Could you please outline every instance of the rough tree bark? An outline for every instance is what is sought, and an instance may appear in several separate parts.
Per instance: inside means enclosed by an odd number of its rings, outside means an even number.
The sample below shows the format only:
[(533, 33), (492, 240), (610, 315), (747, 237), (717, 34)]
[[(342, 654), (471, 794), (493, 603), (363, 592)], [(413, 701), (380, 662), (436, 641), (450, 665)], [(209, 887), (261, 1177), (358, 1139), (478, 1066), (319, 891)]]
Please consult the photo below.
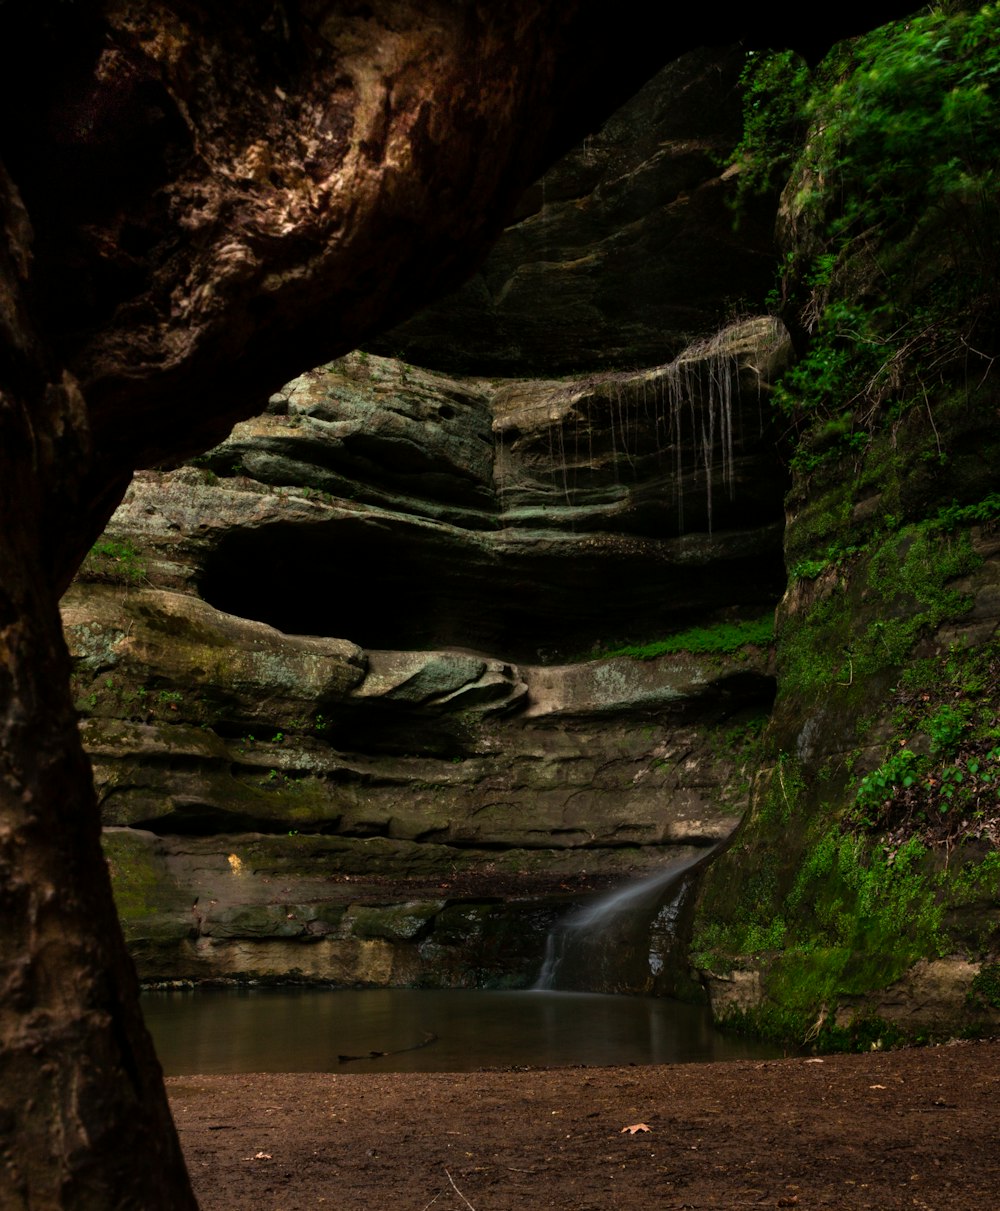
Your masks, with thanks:
[[(123, 493), (133, 470), (205, 449), (292, 374), (349, 349), (473, 267), (523, 187), (550, 155), (635, 88), (665, 54), (635, 22), (640, 9), (576, 0), (551, 5), (524, 0), (251, 1), (238, 5), (182, 0), (82, 0), (24, 5), (0, 2), (0, 228), (0, 1208), (172, 1209), (194, 1205), (115, 913), (99, 842), (99, 817), (69, 695), (68, 660), (59, 625), (57, 598)], [(673, 53), (740, 28), (729, 12), (679, 20)]]
[(12, 1208), (194, 1207), (156, 1059), (141, 1020), (135, 976), (117, 923), (100, 846), (100, 821), (69, 691), (69, 666), (59, 618), (57, 576), (52, 557), (60, 530), (79, 507), (79, 489), (90, 456), (84, 400), (71, 374), (49, 372), (44, 346), (33, 331), (22, 291), (28, 268), (30, 226), (10, 179), (0, 175), (0, 332), (4, 343), (0, 391), (0, 986), (0, 1207)]

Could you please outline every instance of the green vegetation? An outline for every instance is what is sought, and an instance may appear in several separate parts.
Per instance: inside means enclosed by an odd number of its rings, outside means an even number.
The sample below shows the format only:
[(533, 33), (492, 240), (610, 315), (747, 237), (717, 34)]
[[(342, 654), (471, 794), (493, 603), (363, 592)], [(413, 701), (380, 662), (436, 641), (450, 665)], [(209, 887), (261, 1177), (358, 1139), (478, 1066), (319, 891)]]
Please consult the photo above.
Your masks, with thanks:
[[(853, 690), (848, 697), (860, 698), (871, 688), (873, 676), (884, 675), (904, 665), (916, 646), (945, 622), (961, 619), (971, 605), (968, 596), (953, 586), (956, 579), (974, 571), (983, 562), (970, 541), (970, 524), (991, 524), (1000, 514), (1000, 499), (994, 492), (975, 502), (941, 506), (926, 520), (902, 524), (897, 516), (881, 514), (866, 535), (843, 524), (839, 541), (826, 546), (823, 559), (803, 557), (792, 563), (790, 578), (811, 581), (828, 572), (834, 573), (824, 594), (804, 613), (788, 614), (778, 620), (778, 656), (783, 691), (811, 697), (837, 686)], [(788, 532), (789, 549), (812, 551), (809, 534), (800, 537), (797, 522)], [(886, 493), (892, 490), (892, 475), (905, 473), (905, 461), (884, 472)], [(830, 495), (850, 493), (852, 483), (831, 485)]]
[(995, 695), (1000, 679), (1000, 644), (995, 641), (977, 649), (962, 649), (911, 667), (892, 692), (894, 732), (886, 759), (862, 778), (856, 790), (853, 819), (864, 829), (882, 836), (888, 846), (899, 845), (914, 837), (929, 845), (953, 846), (971, 838), (1000, 846), (1000, 721), (997, 717)]
[(651, 660), (664, 655), (682, 652), (698, 654), (729, 654), (749, 645), (767, 646), (772, 642), (774, 622), (773, 615), (769, 614), (759, 619), (751, 621), (726, 622), (707, 627), (694, 627), (666, 638), (642, 644), (624, 646), (602, 653), (602, 658), (626, 656), (641, 660)]
[[(1000, 5), (989, 4), (973, 12), (940, 9), (882, 27), (835, 50), (819, 72), (819, 84), (804, 107), (812, 126), (804, 157), (811, 171), (796, 201), (822, 218), (827, 237), (827, 248), (811, 257), (814, 274), (824, 268), (832, 275), (840, 245), (875, 226), (888, 229), (923, 221), (929, 208), (972, 202), (974, 208), (994, 204), (997, 191), (996, 133), (1000, 116)], [(801, 105), (802, 86), (787, 83), (774, 104), (788, 109), (791, 100)]]
[(748, 195), (772, 192), (781, 188), (788, 174), (807, 125), (805, 113), (810, 92), (811, 78), (807, 64), (795, 51), (783, 50), (767, 52), (750, 51), (740, 79), (743, 95), (743, 136), (732, 156), (740, 165), (737, 206), (744, 203)]
[(81, 575), (87, 579), (114, 583), (130, 586), (138, 586), (147, 580), (147, 567), (141, 560), (139, 551), (131, 542), (116, 540), (104, 537), (94, 544), (82, 564)]
[[(840, 999), (887, 987), (919, 959), (946, 953), (952, 946), (946, 922), (950, 912), (967, 900), (973, 888), (982, 897), (997, 894), (998, 854), (941, 869), (926, 846), (914, 836), (894, 852), (832, 826), (809, 845), (786, 893), (774, 895), (783, 879), (775, 865), (745, 881), (735, 911), (728, 922), (707, 921), (698, 926), (691, 959), (701, 969), (723, 971), (737, 964), (764, 967), (768, 1000), (758, 1009), (726, 1018), (729, 1025), (770, 1037), (801, 1043), (812, 1042), (821, 1050), (867, 1045), (870, 1032), (858, 1028), (867, 1017), (867, 1010), (848, 1028), (837, 1028), (827, 1016)], [(876, 1033), (886, 1046), (902, 1036), (880, 1029)], [(993, 987), (986, 975), (978, 982), (984, 989)], [(984, 947), (995, 944), (991, 933), (982, 939)]]
[[(784, 753), (760, 776), (749, 819), (731, 854), (707, 882), (692, 944), (692, 960), (698, 968), (719, 972), (741, 967), (761, 970), (766, 997), (758, 1007), (726, 1018), (734, 1028), (832, 1050), (900, 1040), (900, 1030), (870, 1029), (868, 1009), (847, 1028), (833, 1025), (832, 1010), (847, 997), (861, 998), (891, 984), (918, 960), (960, 951), (986, 961), (969, 1000), (970, 1010), (985, 1011), (1000, 938), (995, 911), (1000, 902), (1000, 727), (995, 694), (1000, 680), (1000, 642), (994, 640), (977, 648), (961, 648), (912, 662), (874, 705), (875, 716), (892, 721), (882, 761), (867, 773), (851, 775), (845, 763), (831, 780)], [(869, 737), (872, 717), (860, 717), (855, 728), (858, 742)]]
[(1000, 519), (1000, 493), (990, 493), (981, 500), (968, 505), (962, 506), (955, 500), (948, 506), (942, 506), (930, 524), (937, 530), (952, 532), (960, 526), (978, 523), (989, 523)]
[[(789, 129), (790, 113), (809, 119), (809, 133), (791, 176), (799, 188), (790, 202), (794, 224), (809, 226), (810, 238), (799, 242), (786, 259), (781, 295), (806, 351), (775, 391), (778, 406), (812, 429), (795, 454), (794, 465), (807, 472), (826, 459), (862, 451), (873, 428), (896, 421), (908, 407), (929, 408), (928, 397), (947, 372), (984, 373), (996, 351), (996, 316), (1000, 293), (1000, 166), (996, 152), (1000, 123), (1000, 6), (991, 4), (972, 12), (939, 9), (880, 29), (838, 47), (818, 70), (809, 99), (803, 102), (803, 78), (775, 56), (753, 79), (771, 80), (771, 92), (759, 84), (748, 93), (743, 150), (760, 175), (772, 152), (761, 131)], [(935, 457), (948, 457), (939, 445)]]
[(970, 988), (969, 999), (971, 1005), (975, 1008), (979, 1008), (985, 1005), (995, 1009), (1000, 1009), (1000, 963), (993, 963), (983, 966), (974, 979)]
[(160, 876), (150, 847), (126, 830), (102, 834), (102, 843), (111, 877), (115, 901), (120, 918), (130, 926), (137, 924), (155, 915), (157, 908), (154, 901), (160, 884)]

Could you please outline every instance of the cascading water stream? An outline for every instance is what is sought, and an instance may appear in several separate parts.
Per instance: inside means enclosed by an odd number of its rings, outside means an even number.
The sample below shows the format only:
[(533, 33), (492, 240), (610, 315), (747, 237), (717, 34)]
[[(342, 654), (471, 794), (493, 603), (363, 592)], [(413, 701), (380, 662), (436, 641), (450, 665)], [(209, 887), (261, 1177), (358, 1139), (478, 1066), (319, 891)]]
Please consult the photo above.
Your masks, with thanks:
[[(606, 372), (560, 385), (554, 384), (545, 400), (531, 399), (524, 408), (507, 411), (493, 420), (499, 442), (494, 471), (501, 517), (512, 500), (518, 500), (519, 476), (529, 475), (535, 494), (548, 490), (553, 499), (559, 494), (569, 509), (586, 501), (595, 468), (603, 470), (624, 494), (627, 480), (637, 478), (644, 453), (650, 450), (670, 468), (679, 534), (685, 532), (685, 492), (697, 486), (703, 491), (708, 534), (713, 531), (716, 496), (723, 490), (731, 502), (735, 498), (737, 433), (742, 442), (740, 372), (756, 369), (750, 354), (761, 360), (778, 347), (786, 332), (780, 322), (769, 318), (748, 324), (736, 324), (687, 347), (670, 363), (637, 372)], [(548, 458), (528, 455), (518, 472), (517, 433), (533, 435), (548, 443)], [(587, 459), (581, 460), (580, 427), (586, 436)], [(503, 445), (508, 431), (514, 437), (509, 450)], [(655, 414), (648, 415), (651, 395)]]
[(614, 891), (573, 912), (554, 925), (547, 938), (543, 965), (533, 989), (641, 993), (649, 991), (663, 967), (662, 953), (669, 950), (676, 933), (676, 925), (692, 885), (690, 875), (710, 858), (714, 848), (678, 861), (651, 876)]

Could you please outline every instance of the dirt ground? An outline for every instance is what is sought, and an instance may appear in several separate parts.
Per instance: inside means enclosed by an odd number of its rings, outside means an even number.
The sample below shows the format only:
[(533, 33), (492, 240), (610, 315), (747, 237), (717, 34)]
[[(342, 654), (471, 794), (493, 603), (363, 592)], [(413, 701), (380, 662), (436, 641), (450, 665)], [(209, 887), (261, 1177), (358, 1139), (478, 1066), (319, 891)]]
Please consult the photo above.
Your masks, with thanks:
[(862, 1055), (697, 1065), (497, 1071), (459, 1074), (315, 1074), (176, 1077), (166, 1082), (202, 1211), (376, 1211), (466, 1211), (643, 1209), (779, 1207), (855, 1209), (931, 1208), (935, 1211), (992, 1211), (1000, 1206), (1000, 1041)]

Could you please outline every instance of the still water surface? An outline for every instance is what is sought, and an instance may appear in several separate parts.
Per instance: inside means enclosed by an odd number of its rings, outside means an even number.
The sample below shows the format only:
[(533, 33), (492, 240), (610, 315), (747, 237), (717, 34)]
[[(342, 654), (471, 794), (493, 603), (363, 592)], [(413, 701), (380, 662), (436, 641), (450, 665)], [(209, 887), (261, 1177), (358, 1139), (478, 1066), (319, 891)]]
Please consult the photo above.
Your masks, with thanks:
[[(350, 1072), (459, 1071), (527, 1065), (624, 1065), (632, 1063), (668, 1063), (774, 1057), (775, 1049), (722, 1034), (712, 1026), (704, 1009), (664, 999), (545, 991), (254, 989), (148, 992), (141, 1003), (166, 1074), (266, 1072)], [(370, 1052), (390, 1053), (372, 1058)]]

